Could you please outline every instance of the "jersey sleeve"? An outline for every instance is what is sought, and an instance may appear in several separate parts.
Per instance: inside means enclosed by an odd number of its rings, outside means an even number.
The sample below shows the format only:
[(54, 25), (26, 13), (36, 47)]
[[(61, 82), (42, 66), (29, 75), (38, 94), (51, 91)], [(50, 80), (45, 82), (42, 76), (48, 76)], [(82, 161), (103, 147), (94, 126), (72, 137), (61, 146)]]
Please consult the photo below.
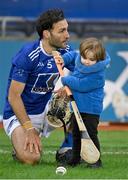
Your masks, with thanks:
[(12, 74), (12, 79), (23, 83), (27, 83), (26, 82), (28, 78), (28, 76), (31, 71), (32, 67), (32, 63), (26, 53), (21, 50), (13, 59), (12, 65), (13, 63), (11, 72)]
[(64, 61), (64, 67), (65, 67), (71, 71), (74, 71), (76, 56), (77, 58), (77, 52), (75, 51), (71, 51), (67, 53), (66, 53), (62, 56)]

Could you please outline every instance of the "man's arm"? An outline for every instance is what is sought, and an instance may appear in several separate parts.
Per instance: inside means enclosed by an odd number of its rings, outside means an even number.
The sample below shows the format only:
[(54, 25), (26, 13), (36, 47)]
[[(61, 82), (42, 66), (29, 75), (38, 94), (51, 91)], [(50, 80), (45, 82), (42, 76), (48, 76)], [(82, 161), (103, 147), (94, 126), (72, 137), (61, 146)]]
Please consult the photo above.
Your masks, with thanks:
[[(22, 126), (23, 125), (24, 126), (26, 122), (30, 122), (31, 123), (29, 116), (28, 116), (26, 111), (22, 100), (21, 95), (24, 89), (25, 85), (25, 83), (17, 82), (19, 81), (12, 80), (9, 90), (9, 94), (8, 99), (16, 116), (20, 122)], [(24, 149), (25, 150), (26, 150), (28, 145), (30, 149), (30, 152), (34, 152), (33, 151), (35, 147), (35, 149), (38, 154), (41, 150), (41, 144), (40, 139), (35, 129), (33, 128), (28, 128), (26, 131), (26, 136), (27, 134), (25, 142)]]
[(22, 100), (21, 95), (24, 89), (25, 85), (26, 84), (13, 80), (12, 80), (9, 90), (9, 94), (8, 98), (9, 102), (11, 105), (14, 112), (16, 116), (20, 121), (21, 125), (23, 125), (26, 121), (30, 121), (30, 120), (27, 114)]

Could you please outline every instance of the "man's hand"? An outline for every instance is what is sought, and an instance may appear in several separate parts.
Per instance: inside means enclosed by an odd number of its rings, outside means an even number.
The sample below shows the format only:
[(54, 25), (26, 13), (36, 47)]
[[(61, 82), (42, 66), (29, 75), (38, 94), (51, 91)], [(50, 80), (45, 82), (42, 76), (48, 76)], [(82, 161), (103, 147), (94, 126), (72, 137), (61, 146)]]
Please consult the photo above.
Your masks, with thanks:
[(26, 130), (26, 137), (24, 146), (24, 150), (27, 150), (28, 149), (31, 153), (36, 152), (38, 154), (39, 152), (40, 154), (42, 150), (41, 143), (41, 137), (40, 139), (38, 132), (34, 129), (36, 128), (34, 128)]

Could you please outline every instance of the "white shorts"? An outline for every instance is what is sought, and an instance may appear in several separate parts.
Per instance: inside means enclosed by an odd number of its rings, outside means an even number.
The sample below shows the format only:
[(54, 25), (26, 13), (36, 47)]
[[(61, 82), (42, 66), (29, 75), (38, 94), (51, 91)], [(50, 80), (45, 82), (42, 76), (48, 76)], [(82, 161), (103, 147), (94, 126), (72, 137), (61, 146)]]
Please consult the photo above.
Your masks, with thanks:
[[(47, 113), (46, 109), (43, 113), (36, 115), (28, 115), (33, 125), (33, 128), (34, 126), (36, 130), (37, 128), (37, 131), (41, 133), (42, 136), (48, 137), (51, 131), (55, 129), (56, 128), (54, 128), (48, 124), (47, 120), (46, 111)], [(8, 119), (3, 119), (3, 126), (7, 135), (11, 138), (11, 135), (15, 128), (18, 128), (16, 127), (21, 126), (21, 123), (20, 122), (15, 115), (13, 116)]]

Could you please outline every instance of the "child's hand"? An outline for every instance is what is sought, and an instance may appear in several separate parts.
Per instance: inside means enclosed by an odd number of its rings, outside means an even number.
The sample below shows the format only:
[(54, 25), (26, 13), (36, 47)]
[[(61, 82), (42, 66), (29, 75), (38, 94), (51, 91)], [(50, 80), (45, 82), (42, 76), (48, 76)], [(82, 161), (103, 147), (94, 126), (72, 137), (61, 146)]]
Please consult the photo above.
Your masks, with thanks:
[(57, 55), (59, 56), (56, 56), (56, 63), (59, 64), (63, 67), (64, 66), (64, 62), (61, 56)]

